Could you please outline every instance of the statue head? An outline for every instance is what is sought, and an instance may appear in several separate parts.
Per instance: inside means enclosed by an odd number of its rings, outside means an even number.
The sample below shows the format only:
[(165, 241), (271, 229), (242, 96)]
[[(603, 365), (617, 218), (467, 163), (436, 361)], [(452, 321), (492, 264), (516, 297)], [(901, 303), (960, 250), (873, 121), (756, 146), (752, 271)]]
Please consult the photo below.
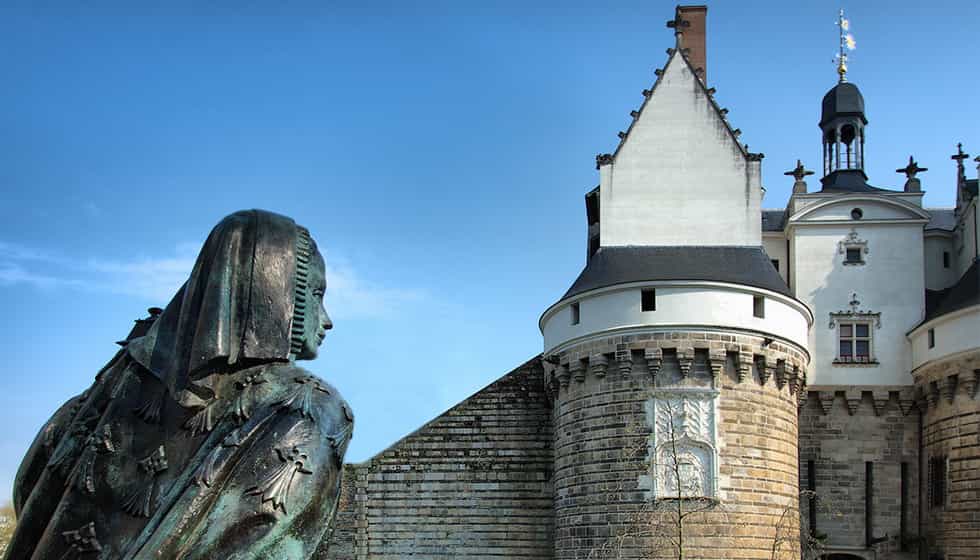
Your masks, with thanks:
[(332, 325), (322, 305), (323, 294), (326, 288), (323, 259), (308, 231), (287, 217), (261, 210), (248, 210), (234, 213), (221, 220), (210, 233), (198, 257), (190, 276), (144, 336), (129, 342), (128, 353), (162, 382), (174, 396), (196, 377), (217, 371), (235, 370), (265, 362), (315, 358), (325, 333)]
[(323, 258), (316, 245), (305, 228), (297, 226), (297, 238), (296, 275), (294, 295), (295, 306), (291, 334), (291, 353), (294, 358), (300, 360), (311, 360), (317, 357), (320, 345), (324, 339), (326, 331), (332, 328), (332, 323), (323, 306), (323, 300), (326, 289), (325, 266)]

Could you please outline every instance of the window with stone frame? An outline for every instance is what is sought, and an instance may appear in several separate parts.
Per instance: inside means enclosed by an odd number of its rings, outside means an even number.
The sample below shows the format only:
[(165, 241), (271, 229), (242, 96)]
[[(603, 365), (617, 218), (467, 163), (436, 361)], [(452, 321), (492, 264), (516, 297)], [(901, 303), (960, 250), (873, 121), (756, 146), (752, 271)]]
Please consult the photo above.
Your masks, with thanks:
[(852, 293), (849, 304), (850, 309), (830, 313), (829, 329), (838, 329), (836, 336), (837, 340), (836, 356), (833, 362), (836, 365), (854, 365), (877, 364), (874, 345), (873, 331), (880, 328), (882, 323), (881, 313), (861, 308), (861, 304), (856, 293)]
[(851, 322), (838, 322), (838, 352), (837, 361), (845, 363), (870, 363), (874, 361), (872, 351), (872, 324), (868, 321), (855, 321)]
[(865, 255), (869, 253), (868, 242), (860, 238), (856, 231), (852, 229), (848, 235), (838, 243), (839, 253), (844, 255), (843, 265), (862, 265), (866, 264)]

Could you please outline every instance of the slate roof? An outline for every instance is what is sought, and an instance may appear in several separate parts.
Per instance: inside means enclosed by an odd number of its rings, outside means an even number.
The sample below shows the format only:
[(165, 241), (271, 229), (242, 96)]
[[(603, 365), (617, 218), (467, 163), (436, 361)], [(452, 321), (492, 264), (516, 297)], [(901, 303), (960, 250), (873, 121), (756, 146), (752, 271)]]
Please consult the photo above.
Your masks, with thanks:
[(895, 192), (888, 190), (872, 186), (867, 183), (867, 179), (863, 172), (859, 170), (847, 169), (834, 171), (820, 179), (822, 187), (820, 193), (829, 193), (880, 192)]
[(823, 98), (820, 126), (835, 118), (843, 116), (860, 116), (865, 123), (867, 123), (864, 113), (864, 102), (863, 97), (857, 86), (849, 82), (842, 82), (831, 88)]
[(926, 316), (923, 322), (927, 322), (937, 317), (974, 305), (980, 304), (980, 273), (978, 273), (978, 259), (971, 266), (955, 285), (941, 292), (927, 291), (926, 304), (927, 302)]
[(925, 230), (940, 230), (951, 231), (955, 228), (956, 222), (953, 208), (934, 208), (925, 210), (930, 214), (930, 221), (925, 225)]
[(786, 215), (786, 211), (781, 209), (762, 209), (762, 232), (781, 232), (785, 229)]
[(965, 180), (965, 188), (969, 194), (973, 197), (978, 196), (978, 183), (980, 180), (976, 179)]
[(561, 299), (565, 299), (595, 289), (635, 282), (673, 280), (697, 280), (733, 283), (764, 289), (790, 296), (790, 290), (772, 264), (770, 258), (761, 247), (727, 246), (625, 246), (621, 247), (602, 247), (590, 259), (585, 268)]

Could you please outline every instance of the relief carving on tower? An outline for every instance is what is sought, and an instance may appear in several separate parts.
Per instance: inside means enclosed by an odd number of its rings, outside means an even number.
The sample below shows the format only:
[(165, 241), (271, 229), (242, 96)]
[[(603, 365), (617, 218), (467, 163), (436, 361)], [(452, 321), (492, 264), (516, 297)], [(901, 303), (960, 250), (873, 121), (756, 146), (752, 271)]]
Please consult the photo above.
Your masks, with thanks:
[(654, 496), (658, 499), (697, 498), (712, 498), (715, 494), (715, 472), (717, 463), (716, 430), (715, 422), (717, 391), (698, 389), (677, 389), (673, 390), (656, 390), (650, 404), (653, 422), (652, 439), (652, 471)]

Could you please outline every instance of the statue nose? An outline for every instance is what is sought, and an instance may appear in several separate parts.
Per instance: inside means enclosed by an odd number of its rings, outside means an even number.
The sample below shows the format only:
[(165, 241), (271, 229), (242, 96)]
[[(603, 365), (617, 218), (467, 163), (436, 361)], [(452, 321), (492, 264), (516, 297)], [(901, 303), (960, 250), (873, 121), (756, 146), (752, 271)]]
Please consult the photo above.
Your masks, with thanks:
[(324, 311), (323, 316), (322, 326), (325, 330), (329, 330), (333, 328), (333, 324), (331, 320), (328, 315)]

